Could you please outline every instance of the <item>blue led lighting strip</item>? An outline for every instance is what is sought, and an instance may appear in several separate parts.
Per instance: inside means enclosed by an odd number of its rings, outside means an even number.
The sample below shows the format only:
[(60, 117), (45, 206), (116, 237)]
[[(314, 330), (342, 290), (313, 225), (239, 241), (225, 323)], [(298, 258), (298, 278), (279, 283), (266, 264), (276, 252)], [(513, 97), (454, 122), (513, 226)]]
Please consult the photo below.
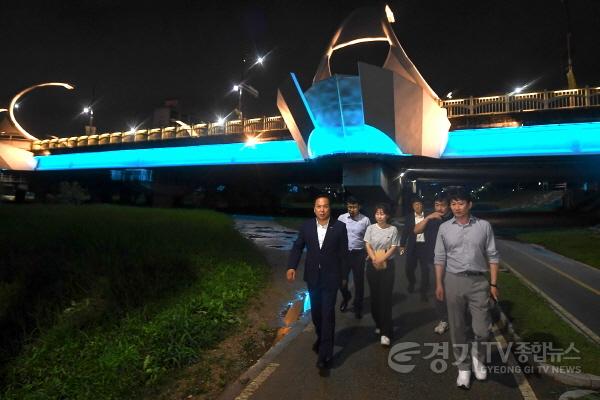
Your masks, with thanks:
[(38, 163), (36, 170), (40, 171), (55, 170), (113, 168), (136, 168), (178, 166), (213, 165), (258, 164), (304, 162), (295, 142), (291, 140), (259, 143), (253, 146), (248, 146), (244, 143), (153, 148), (145, 149), (123, 150), (66, 154), (35, 157)]
[[(43, 156), (35, 156), (38, 163), (36, 170), (54, 170), (116, 168), (141, 168), (175, 166), (256, 164), (304, 162), (295, 142), (290, 140), (259, 143), (251, 147), (243, 143), (106, 151)], [(450, 131), (447, 148), (441, 158), (486, 158), (520, 156), (581, 155), (600, 154), (600, 122), (542, 125), (508, 128), (492, 128)], [(377, 129), (365, 125), (355, 128), (356, 132), (347, 128), (346, 136), (323, 129), (315, 129), (308, 142), (312, 150), (313, 158), (337, 154), (360, 154), (364, 155), (383, 154), (403, 156), (393, 141)], [(388, 138), (390, 143), (380, 140)]]
[(518, 156), (580, 155), (600, 154), (600, 122), (555, 124), (517, 127), (458, 130), (450, 132), (447, 146), (442, 156), (444, 158), (505, 157)]

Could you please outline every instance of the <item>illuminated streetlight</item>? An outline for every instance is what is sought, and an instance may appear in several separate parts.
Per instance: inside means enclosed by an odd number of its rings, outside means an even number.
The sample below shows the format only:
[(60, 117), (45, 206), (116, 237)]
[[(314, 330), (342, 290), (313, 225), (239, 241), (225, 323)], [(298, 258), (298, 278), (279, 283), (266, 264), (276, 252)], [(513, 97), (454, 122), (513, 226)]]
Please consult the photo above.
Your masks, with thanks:
[(20, 105), (19, 104), (15, 104), (14, 108), (15, 106), (15, 109), (19, 109)]
[(245, 144), (244, 148), (245, 147), (250, 147), (255, 148), (256, 144), (259, 143), (259, 138), (256, 136), (247, 136)]
[(446, 98), (451, 99), (452, 99), (453, 93), (452, 91), (451, 91), (447, 93)]
[[(242, 71), (240, 83), (234, 85), (232, 91), (238, 93), (238, 105), (237, 110), (238, 116), (241, 122), (243, 128), (243, 115), (242, 104), (243, 92), (245, 91), (249, 93), (255, 97), (258, 97), (258, 91), (254, 88), (245, 82), (246, 78), (246, 73), (250, 71), (254, 66), (258, 65), (262, 66), (270, 52), (266, 54), (257, 57), (255, 62), (247, 69), (242, 65)], [(241, 62), (245, 65), (247, 59), (243, 58)]]

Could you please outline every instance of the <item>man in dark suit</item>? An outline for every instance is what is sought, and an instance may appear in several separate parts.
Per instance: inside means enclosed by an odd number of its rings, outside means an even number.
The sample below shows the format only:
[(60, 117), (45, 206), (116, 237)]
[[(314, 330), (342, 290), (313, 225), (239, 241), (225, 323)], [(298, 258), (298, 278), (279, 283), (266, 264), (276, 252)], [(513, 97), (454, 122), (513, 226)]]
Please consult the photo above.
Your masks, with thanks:
[(307, 247), (304, 275), (304, 280), (307, 284), (311, 305), (311, 314), (317, 337), (312, 350), (318, 353), (317, 367), (321, 370), (330, 368), (333, 355), (335, 327), (335, 307), (338, 289), (342, 280), (342, 273), (346, 268), (348, 248), (348, 240), (346, 227), (344, 223), (330, 218), (330, 201), (328, 196), (322, 195), (316, 198), (314, 204), (314, 211), (316, 218), (305, 221), (299, 231), (298, 237), (294, 244), (290, 253), (288, 263), (287, 278), (290, 282), (294, 280), (303, 249)]
[[(406, 274), (408, 281), (408, 292), (413, 293), (416, 281), (415, 272), (418, 265), (421, 271), (421, 278), (419, 292), (420, 292), (422, 301), (427, 301), (427, 291), (429, 287), (429, 260), (428, 253), (427, 238), (424, 233), (418, 234), (413, 233), (415, 226), (424, 220), (423, 207), (423, 200), (416, 196), (412, 201), (412, 206), (413, 212), (406, 216), (404, 228), (402, 234), (400, 248), (401, 254), (406, 254)], [(428, 240), (435, 245), (435, 237)]]

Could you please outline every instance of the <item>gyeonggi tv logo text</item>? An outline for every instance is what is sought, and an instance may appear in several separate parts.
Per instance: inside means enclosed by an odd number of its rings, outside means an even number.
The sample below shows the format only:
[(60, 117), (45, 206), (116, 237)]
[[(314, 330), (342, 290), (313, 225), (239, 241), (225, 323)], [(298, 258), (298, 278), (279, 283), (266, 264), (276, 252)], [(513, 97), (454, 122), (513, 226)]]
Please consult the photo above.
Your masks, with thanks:
[[(447, 370), (451, 354), (450, 350), (459, 349), (459, 359), (451, 364), (456, 365), (469, 357), (469, 345), (452, 345), (448, 342), (439, 342), (431, 343), (401, 342), (391, 348), (388, 355), (388, 366), (399, 373), (410, 373), (417, 367), (412, 358), (419, 355), (425, 360), (430, 360), (429, 367), (434, 373), (442, 373)], [(511, 351), (519, 363), (525, 363), (531, 360), (535, 363), (548, 362), (560, 362), (564, 360), (580, 360), (579, 351), (572, 342), (566, 349), (560, 348), (555, 348), (553, 342), (508, 342), (505, 349), (498, 342), (480, 342), (479, 350), (484, 359), (486, 365), (491, 363), (493, 352), (497, 352), (502, 363), (506, 364)], [(505, 368), (488, 369), (492, 372), (504, 373), (515, 372), (511, 369), (522, 368), (516, 365), (510, 368), (502, 366)], [(581, 367), (569, 367), (575, 372), (581, 371)]]

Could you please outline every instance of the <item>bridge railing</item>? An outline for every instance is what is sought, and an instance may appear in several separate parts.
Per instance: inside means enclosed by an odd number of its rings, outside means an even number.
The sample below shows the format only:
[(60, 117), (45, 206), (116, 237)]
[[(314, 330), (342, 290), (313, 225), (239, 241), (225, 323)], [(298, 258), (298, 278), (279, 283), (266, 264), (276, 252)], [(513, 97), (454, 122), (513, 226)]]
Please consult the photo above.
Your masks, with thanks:
[(441, 105), (447, 109), (448, 118), (463, 116), (471, 116), (547, 110), (592, 107), (600, 106), (600, 87), (590, 88), (535, 92), (482, 97), (472, 97), (461, 99), (450, 99), (441, 101)]
[(282, 116), (275, 116), (243, 120), (243, 127), (241, 120), (227, 121), (221, 124), (217, 123), (205, 123), (188, 126), (183, 126), (147, 129), (142, 129), (134, 131), (106, 133), (94, 135), (78, 136), (66, 138), (58, 138), (35, 141), (32, 145), (32, 150), (41, 151), (59, 148), (72, 148), (89, 146), (150, 141), (218, 135), (237, 134), (245, 133), (254, 135), (262, 132), (282, 130), (287, 129)]
[[(287, 129), (282, 116), (274, 116), (242, 120), (234, 120), (221, 123), (205, 123), (188, 126), (183, 126), (148, 129), (134, 131), (106, 133), (95, 135), (50, 139), (32, 142), (32, 150), (37, 151), (51, 150), (57, 148), (71, 148), (87, 146), (137, 142), (231, 134), (257, 134), (261, 132)], [(481, 97), (472, 97), (461, 99), (448, 99), (440, 102), (441, 106), (447, 109), (448, 118), (484, 115), (559, 109), (568, 109), (590, 107), (600, 107), (600, 87), (586, 88), (579, 89), (547, 91), (506, 95)]]

